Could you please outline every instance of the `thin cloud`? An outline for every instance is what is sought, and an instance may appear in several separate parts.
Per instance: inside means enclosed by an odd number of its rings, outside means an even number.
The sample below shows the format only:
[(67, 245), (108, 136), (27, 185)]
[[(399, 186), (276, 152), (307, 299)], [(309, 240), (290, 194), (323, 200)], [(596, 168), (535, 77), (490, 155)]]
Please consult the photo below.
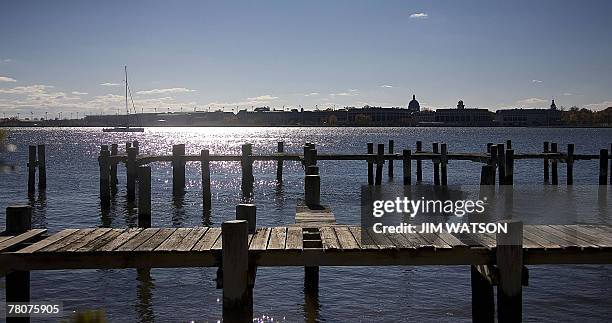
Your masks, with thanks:
[(265, 102), (279, 99), (280, 98), (275, 96), (269, 95), (263, 95), (255, 97), (247, 98), (247, 100), (254, 101), (260, 101)]
[(0, 63), (7, 63), (12, 62), (12, 59), (8, 58), (2, 59), (0, 57)]
[(30, 85), (28, 86), (21, 86), (10, 88), (6, 88), (0, 89), (0, 93), (11, 94), (18, 94), (33, 95), (42, 94), (46, 92), (46, 90), (51, 88), (54, 86), (44, 85)]
[(156, 89), (141, 91), (136, 92), (136, 93), (141, 95), (156, 94), (177, 93), (182, 93), (195, 92), (195, 90), (189, 89), (187, 88), (182, 87), (178, 88), (172, 88)]
[(531, 82), (536, 84), (543, 83), (543, 81), (541, 80), (533, 79)]
[(86, 95), (89, 93), (84, 92), (75, 91), (71, 92), (73, 95)]
[(609, 100), (598, 103), (588, 104), (587, 104), (582, 107), (584, 108), (595, 111), (599, 111), (607, 109), (608, 107), (612, 107), (612, 100)]
[(5, 76), (1, 76), (0, 74), (0, 82), (16, 82), (16, 80), (10, 77)]
[(409, 16), (409, 18), (414, 19), (426, 19), (428, 18), (428, 14), (424, 13), (420, 12), (422, 13), (414, 13)]
[(358, 89), (348, 89), (347, 91), (343, 92), (335, 93), (331, 93), (330, 96), (355, 96), (359, 94), (359, 93)]
[(574, 94), (575, 93), (565, 92), (561, 94), (564, 96), (573, 96)]
[(393, 88), (393, 86), (391, 85), (380, 85), (381, 88)]
[(118, 86), (121, 84), (117, 83), (113, 83), (107, 82), (105, 83), (101, 83), (100, 86)]
[(303, 95), (307, 97), (312, 96), (316, 96), (320, 94), (317, 92), (312, 92), (310, 93)]
[(534, 98), (528, 98), (521, 100), (517, 101), (518, 106), (535, 107), (540, 107), (548, 103), (549, 101), (545, 99), (538, 98), (532, 97)]

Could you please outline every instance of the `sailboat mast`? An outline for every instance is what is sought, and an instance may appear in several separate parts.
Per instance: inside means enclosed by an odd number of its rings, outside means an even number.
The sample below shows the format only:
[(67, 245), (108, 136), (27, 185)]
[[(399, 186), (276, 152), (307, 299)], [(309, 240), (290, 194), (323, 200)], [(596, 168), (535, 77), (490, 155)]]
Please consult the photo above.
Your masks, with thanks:
[(127, 122), (126, 127), (128, 127), (129, 129), (130, 124), (129, 117), (128, 98), (128, 83), (127, 66), (124, 66), (125, 76), (125, 98), (126, 116), (126, 120)]

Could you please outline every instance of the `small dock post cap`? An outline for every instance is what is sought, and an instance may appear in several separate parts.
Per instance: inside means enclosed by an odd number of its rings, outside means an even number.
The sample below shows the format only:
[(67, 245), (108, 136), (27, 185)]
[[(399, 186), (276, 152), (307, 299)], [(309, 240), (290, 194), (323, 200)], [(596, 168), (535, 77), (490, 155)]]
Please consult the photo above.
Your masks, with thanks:
[(242, 224), (247, 225), (247, 221), (245, 220), (227, 220), (222, 223), (222, 226), (230, 225), (231, 226), (236, 225), (240, 225)]

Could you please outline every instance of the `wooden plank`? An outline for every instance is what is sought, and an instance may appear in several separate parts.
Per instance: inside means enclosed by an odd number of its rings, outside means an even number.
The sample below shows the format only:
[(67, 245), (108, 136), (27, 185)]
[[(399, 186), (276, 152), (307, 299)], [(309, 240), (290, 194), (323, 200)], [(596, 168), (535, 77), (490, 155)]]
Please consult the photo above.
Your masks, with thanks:
[(385, 234), (385, 238), (386, 236), (397, 248), (404, 249), (416, 248), (414, 241), (409, 238), (407, 234), (402, 234), (398, 233), (396, 234)]
[(39, 250), (36, 252), (54, 252), (65, 247), (87, 235), (93, 232), (96, 229), (90, 228), (85, 229), (80, 229), (66, 238), (58, 241)]
[(366, 231), (366, 232), (373, 242), (377, 245), (378, 249), (398, 249), (398, 247), (387, 237), (383, 234), (375, 234), (369, 231)]
[(75, 251), (93, 241), (99, 238), (112, 230), (113, 229), (107, 228), (98, 228), (89, 234), (84, 236), (77, 240), (72, 242), (71, 244), (57, 250), (57, 251), (62, 252), (71, 252)]
[(4, 241), (13, 237), (14, 236), (0, 236), (0, 244), (3, 240)]
[(253, 237), (251, 241), (249, 246), (249, 250), (255, 250), (262, 251), (266, 250), (271, 231), (271, 229), (269, 228), (258, 228)]
[(590, 236), (594, 241), (599, 241), (598, 245), (603, 246), (612, 246), (612, 233), (604, 232), (606, 231), (601, 231), (597, 228), (589, 227), (582, 225), (565, 225), (570, 229), (579, 231), (582, 234)]
[(221, 228), (209, 228), (205, 234), (196, 244), (192, 249), (192, 250), (201, 251), (206, 251), (211, 250), (211, 249), (217, 240), (220, 240), (221, 230)]
[(285, 249), (286, 240), (287, 236), (287, 228), (285, 227), (275, 227), (271, 229), (268, 245), (266, 249), (279, 250)]
[(406, 233), (402, 234), (411, 244), (413, 246), (416, 248), (430, 248), (434, 249), (434, 246), (428, 241), (418, 233), (414, 232), (415, 233)]
[(331, 227), (322, 227), (320, 228), (319, 228), (323, 249), (326, 250), (341, 249), (341, 247), (337, 237), (333, 228)]
[(222, 250), (223, 242), (222, 236), (223, 236), (221, 231), (221, 234), (215, 242), (211, 248), (211, 250)]
[(535, 243), (536, 243), (546, 250), (549, 249), (559, 249), (563, 248), (560, 245), (553, 242), (543, 236), (538, 234), (538, 231), (535, 226), (531, 225), (525, 225), (523, 228), (524, 241), (526, 239)]
[(169, 251), (176, 250), (183, 240), (191, 231), (196, 229), (184, 228), (178, 228), (163, 242), (154, 250), (159, 251)]
[(142, 244), (150, 238), (160, 230), (159, 228), (149, 228), (145, 229), (142, 229), (139, 233), (114, 250), (117, 251), (125, 252), (128, 251), (132, 251)]
[(559, 230), (556, 225), (547, 225), (542, 228), (546, 233), (550, 235), (555, 236), (565, 241), (566, 241), (566, 245), (571, 246), (576, 246), (582, 248), (599, 248), (598, 246), (585, 241), (575, 236), (569, 235), (564, 232)]
[(45, 239), (35, 243), (29, 246), (17, 251), (17, 253), (31, 253), (37, 251), (54, 243), (65, 238), (74, 233), (78, 231), (77, 229), (65, 229)]
[(75, 251), (80, 252), (86, 252), (93, 251), (113, 240), (127, 230), (125, 229), (112, 229), (112, 230), (101, 237), (83, 246), (77, 250)]
[(564, 225), (555, 225), (554, 228), (576, 239), (579, 239), (595, 246), (602, 247), (612, 247), (612, 245), (601, 239), (597, 238), (585, 233), (581, 230)]
[(202, 237), (205, 235), (209, 228), (208, 227), (205, 227), (201, 228), (195, 228), (189, 232), (189, 234), (185, 237), (181, 243), (176, 249), (176, 251), (188, 251), (192, 250)]
[(489, 248), (495, 248), (496, 246), (496, 242), (495, 238), (485, 234), (467, 234), (475, 243), (481, 246)]
[(0, 242), (0, 251), (6, 250), (13, 247), (17, 245), (31, 240), (41, 236), (42, 234), (46, 233), (47, 229), (32, 229), (24, 233), (14, 236), (9, 239)]
[(341, 247), (344, 250), (359, 250), (360, 247), (355, 238), (348, 227), (344, 226), (339, 226), (334, 228), (337, 237)]
[(433, 233), (418, 233), (417, 235), (422, 237), (424, 239), (431, 245), (435, 248), (438, 249), (444, 249), (453, 248), (447, 244), (444, 240), (440, 238), (437, 234)]
[(579, 248), (581, 247), (571, 242), (561, 238), (549, 232), (552, 230), (548, 227), (543, 225), (532, 225), (530, 226), (525, 226), (524, 230), (528, 232), (532, 235), (536, 236), (546, 241), (549, 241), (553, 248), (556, 244), (560, 249), (573, 248)]
[(373, 250), (379, 249), (378, 245), (367, 242), (374, 242), (373, 241), (370, 237), (369, 240), (364, 241), (362, 235), (362, 228), (359, 226), (350, 226), (349, 229), (353, 235), (355, 237), (356, 241), (361, 249), (375, 249)]
[(161, 228), (153, 235), (143, 243), (133, 250), (139, 252), (146, 251), (153, 251), (170, 237), (177, 229), (175, 228)]
[(457, 238), (451, 234), (445, 231), (438, 234), (439, 238), (444, 240), (448, 245), (454, 248), (462, 248), (469, 247), (469, 246), (462, 242)]
[(103, 245), (102, 245), (96, 249), (92, 249), (91, 251), (103, 252), (112, 251), (116, 249), (126, 243), (131, 239), (139, 234), (143, 229), (137, 228), (131, 228), (126, 230), (114, 239)]
[(287, 235), (285, 249), (288, 250), (297, 250), (302, 251), (303, 249), (303, 240), (302, 229), (297, 227), (288, 227), (287, 230)]

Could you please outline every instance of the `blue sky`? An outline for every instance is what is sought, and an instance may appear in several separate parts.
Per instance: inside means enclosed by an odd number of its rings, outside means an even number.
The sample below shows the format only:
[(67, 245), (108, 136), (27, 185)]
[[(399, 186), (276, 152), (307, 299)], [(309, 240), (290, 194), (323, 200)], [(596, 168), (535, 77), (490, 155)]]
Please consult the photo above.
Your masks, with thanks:
[(422, 106), (433, 108), (454, 106), (462, 98), (467, 106), (495, 109), (513, 107), (547, 107), (552, 97), (562, 107), (576, 106), (599, 109), (612, 105), (612, 1), (351, 1), (1, 1), (0, 9), (0, 111), (9, 115), (18, 113), (40, 115), (46, 112), (114, 113), (123, 103), (123, 65), (127, 65), (137, 108), (171, 110), (216, 107), (246, 107), (262, 105), (313, 108), (372, 105), (405, 106), (415, 93)]

